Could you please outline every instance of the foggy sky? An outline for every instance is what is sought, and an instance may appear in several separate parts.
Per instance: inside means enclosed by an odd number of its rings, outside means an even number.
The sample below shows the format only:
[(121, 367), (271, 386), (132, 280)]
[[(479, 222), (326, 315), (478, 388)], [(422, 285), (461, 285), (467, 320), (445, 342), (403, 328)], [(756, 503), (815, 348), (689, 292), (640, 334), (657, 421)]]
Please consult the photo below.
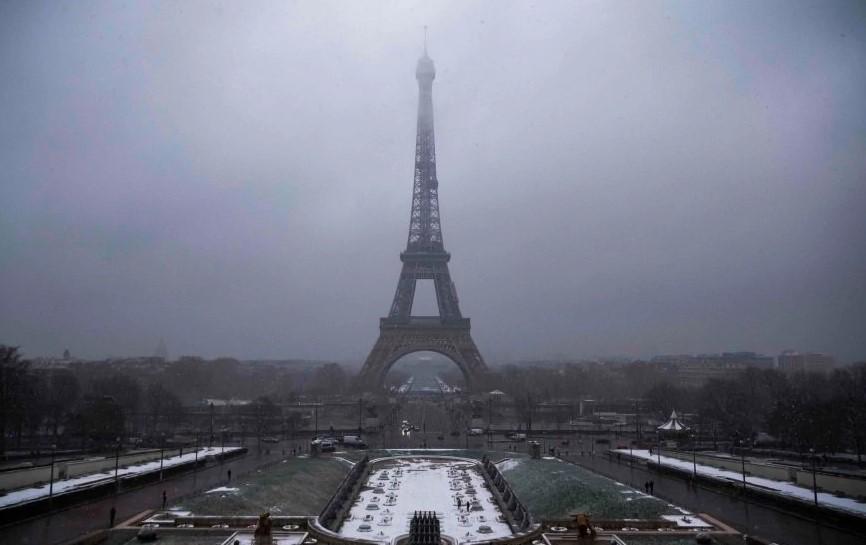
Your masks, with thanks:
[(474, 338), (490, 363), (520, 358), (622, 356), (750, 350), (774, 354), (786, 348), (834, 353), (844, 361), (866, 357), (866, 10), (861, 2), (392, 2), (20, 2), (0, 4), (0, 342), (19, 345), (27, 356), (58, 355), (66, 347), (76, 356), (151, 355), (162, 336), (172, 356), (296, 357), (361, 362), (371, 347), (394, 294), (408, 228), (417, 100), (414, 72), (425, 25), (429, 25), (429, 50), (437, 68), (434, 99), (442, 226), (463, 313), (472, 318)]

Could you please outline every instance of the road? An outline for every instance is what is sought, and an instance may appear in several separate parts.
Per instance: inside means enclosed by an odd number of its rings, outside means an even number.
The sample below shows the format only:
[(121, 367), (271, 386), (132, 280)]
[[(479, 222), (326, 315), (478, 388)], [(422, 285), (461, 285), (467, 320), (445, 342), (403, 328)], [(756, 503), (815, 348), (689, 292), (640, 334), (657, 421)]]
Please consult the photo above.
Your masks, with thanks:
[[(785, 545), (807, 543), (819, 545), (860, 545), (866, 542), (866, 534), (813, 520), (765, 503), (759, 503), (753, 498), (743, 499), (708, 488), (687, 486), (686, 481), (678, 477), (647, 470), (644, 466), (613, 463), (596, 450), (594, 437), (571, 435), (537, 437), (545, 453), (550, 448), (558, 449), (562, 458), (640, 489), (645, 481), (654, 480), (656, 495), (695, 512), (706, 512), (744, 533), (757, 536)], [(486, 436), (466, 438), (462, 421), (453, 420), (446, 404), (425, 400), (406, 405), (393, 418), (394, 423), (381, 434), (380, 442), (392, 448), (420, 448), (425, 444), (430, 448), (468, 448), (507, 450), (512, 447), (526, 453), (526, 443), (508, 443), (502, 435), (493, 435), (494, 443), (488, 443)], [(400, 431), (400, 422), (404, 419), (421, 427), (421, 431), (405, 434)], [(450, 429), (460, 429), (461, 435), (456, 437), (449, 435)], [(443, 440), (437, 438), (444, 431)], [(616, 438), (612, 436), (608, 440), (615, 442)], [(568, 439), (569, 445), (561, 444)], [(579, 455), (582, 450), (586, 456)]]
[(231, 469), (233, 479), (269, 463), (275, 462), (283, 458), (283, 449), (290, 452), (292, 447), (309, 444), (307, 440), (285, 441), (275, 445), (264, 444), (260, 453), (255, 444), (248, 445), (249, 452), (242, 457), (200, 469), (196, 472), (177, 476), (155, 483), (121, 493), (116, 496), (92, 501), (68, 509), (0, 528), (0, 544), (53, 545), (101, 528), (108, 528), (110, 510), (113, 504), (117, 509), (116, 521), (120, 522), (146, 509), (160, 509), (162, 502), (162, 490), (166, 491), (169, 508), (173, 501), (191, 493), (225, 484), (227, 480), (227, 471)]
[[(430, 399), (414, 399), (409, 403), (404, 403), (399, 410), (390, 415), (382, 415), (385, 425), (382, 433), (367, 438), (371, 448), (424, 448), (485, 449), (490, 448), (487, 435), (466, 437), (467, 424), (458, 411), (451, 410), (447, 402), (439, 401), (432, 395)], [(420, 429), (416, 431), (405, 432), (400, 428), (403, 420)], [(497, 443), (496, 449), (506, 450), (505, 444)], [(456, 431), (460, 435), (451, 435)], [(500, 435), (498, 440), (505, 440)]]
[[(821, 545), (858, 545), (866, 542), (866, 535), (857, 535), (852, 530), (839, 528), (750, 499), (746, 500), (707, 488), (688, 486), (682, 478), (648, 470), (642, 466), (611, 461), (599, 454), (590, 456), (595, 441), (575, 435), (565, 435), (561, 437), (547, 436), (539, 439), (544, 448), (559, 448), (564, 459), (638, 488), (647, 480), (654, 480), (656, 494), (668, 501), (696, 512), (706, 512), (743, 532), (786, 545), (805, 543)], [(235, 477), (282, 458), (283, 448), (290, 452), (293, 446), (307, 446), (309, 438), (270, 446), (271, 453), (258, 453), (254, 443), (247, 455), (226, 463), (122, 493), (114, 498), (99, 500), (0, 529), (0, 544), (51, 545), (108, 525), (109, 510), (113, 504), (117, 506), (117, 521), (121, 521), (147, 509), (158, 509), (161, 505), (161, 494), (164, 489), (169, 497), (169, 506), (180, 497), (226, 483), (226, 471), (230, 468)], [(390, 415), (381, 415), (387, 424), (381, 434), (367, 436), (371, 448), (462, 448), (508, 450), (513, 448), (526, 453), (526, 443), (507, 442), (502, 435), (493, 436), (490, 444), (486, 436), (466, 437), (465, 422), (449, 405), (434, 399), (412, 400)], [(421, 431), (405, 433), (400, 429), (403, 419), (419, 427)], [(459, 430), (460, 436), (451, 436), (453, 430)], [(562, 444), (564, 439), (569, 439), (569, 447)], [(587, 456), (578, 455), (582, 449)]]
[(639, 465), (631, 465), (625, 461), (619, 463), (600, 456), (562, 456), (567, 460), (640, 489), (647, 480), (654, 480), (655, 495), (694, 512), (705, 512), (744, 533), (786, 545), (810, 544), (819, 545), (862, 545), (866, 540), (866, 533), (856, 534), (851, 530), (838, 528), (750, 499), (745, 500), (703, 486), (689, 487), (685, 479), (649, 470)]

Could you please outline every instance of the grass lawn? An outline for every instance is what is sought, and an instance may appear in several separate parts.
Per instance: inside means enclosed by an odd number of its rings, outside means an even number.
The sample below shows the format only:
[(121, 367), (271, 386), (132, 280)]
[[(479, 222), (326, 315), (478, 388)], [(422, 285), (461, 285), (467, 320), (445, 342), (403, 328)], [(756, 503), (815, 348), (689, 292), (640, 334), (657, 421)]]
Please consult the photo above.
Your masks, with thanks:
[(173, 508), (190, 511), (195, 515), (257, 515), (268, 510), (272, 515), (318, 515), (327, 503), (350, 468), (346, 462), (327, 457), (317, 458), (290, 458), (258, 470), (239, 478), (227, 486), (238, 489), (198, 494), (180, 500)]
[(676, 514), (680, 512), (664, 501), (644, 494), (630, 487), (577, 466), (553, 459), (532, 460), (522, 457), (517, 464), (508, 464), (502, 472), (516, 494), (536, 519), (555, 518), (566, 518), (575, 513), (586, 512), (597, 518), (617, 518), (656, 519), (665, 514)]
[(238, 489), (202, 493), (182, 499), (172, 507), (189, 511), (196, 515), (256, 515), (267, 510), (275, 515), (318, 515), (350, 468), (345, 459), (357, 461), (367, 454), (372, 458), (405, 455), (448, 455), (479, 459), (485, 452), (495, 461), (509, 457), (513, 460), (502, 466), (503, 473), (520, 499), (537, 519), (564, 518), (578, 512), (587, 512), (596, 518), (626, 518), (655, 519), (664, 514), (677, 514), (678, 510), (663, 501), (580, 467), (553, 459), (531, 460), (526, 455), (503, 451), (462, 450), (444, 451), (402, 450), (393, 449), (364, 451), (350, 450), (316, 458), (290, 458), (237, 479), (229, 487)]

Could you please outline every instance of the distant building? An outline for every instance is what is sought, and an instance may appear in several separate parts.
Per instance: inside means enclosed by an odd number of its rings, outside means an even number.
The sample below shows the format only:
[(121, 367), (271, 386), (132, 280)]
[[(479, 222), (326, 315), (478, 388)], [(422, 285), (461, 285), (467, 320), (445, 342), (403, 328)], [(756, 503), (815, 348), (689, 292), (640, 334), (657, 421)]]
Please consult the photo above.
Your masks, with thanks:
[(774, 358), (751, 352), (725, 352), (721, 354), (678, 355), (666, 355), (653, 357), (651, 363), (663, 368), (677, 385), (685, 387), (700, 387), (712, 378), (725, 379), (732, 378), (749, 368), (766, 369), (772, 369), (775, 365)]
[(827, 372), (831, 370), (835, 367), (835, 360), (833, 356), (821, 353), (802, 353), (788, 350), (781, 353), (778, 357), (778, 368), (786, 373), (805, 372)]

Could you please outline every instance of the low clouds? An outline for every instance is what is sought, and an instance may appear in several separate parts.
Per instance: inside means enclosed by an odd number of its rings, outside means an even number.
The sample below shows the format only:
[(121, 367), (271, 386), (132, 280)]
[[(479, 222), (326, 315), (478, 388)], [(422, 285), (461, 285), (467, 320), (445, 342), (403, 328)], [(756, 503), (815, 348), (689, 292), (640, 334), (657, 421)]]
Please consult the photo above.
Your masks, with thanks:
[(489, 360), (502, 361), (522, 357), (616, 355), (645, 356), (662, 352), (821, 350), (849, 359), (864, 358), (866, 115), (862, 94), (866, 77), (866, 15), (860, 3), (640, 3), (438, 4), (188, 3), (4, 5), (0, 10), (0, 113), (0, 163), (4, 167), (0, 221), (0, 338), (32, 355), (60, 353), (65, 347), (82, 356), (149, 354), (163, 336), (173, 354), (363, 360), (393, 295), (408, 223), (417, 94), (414, 72), (424, 24), (430, 26), (430, 53), (438, 68), (434, 91), (443, 230), (464, 312), (473, 319), (474, 337)]

